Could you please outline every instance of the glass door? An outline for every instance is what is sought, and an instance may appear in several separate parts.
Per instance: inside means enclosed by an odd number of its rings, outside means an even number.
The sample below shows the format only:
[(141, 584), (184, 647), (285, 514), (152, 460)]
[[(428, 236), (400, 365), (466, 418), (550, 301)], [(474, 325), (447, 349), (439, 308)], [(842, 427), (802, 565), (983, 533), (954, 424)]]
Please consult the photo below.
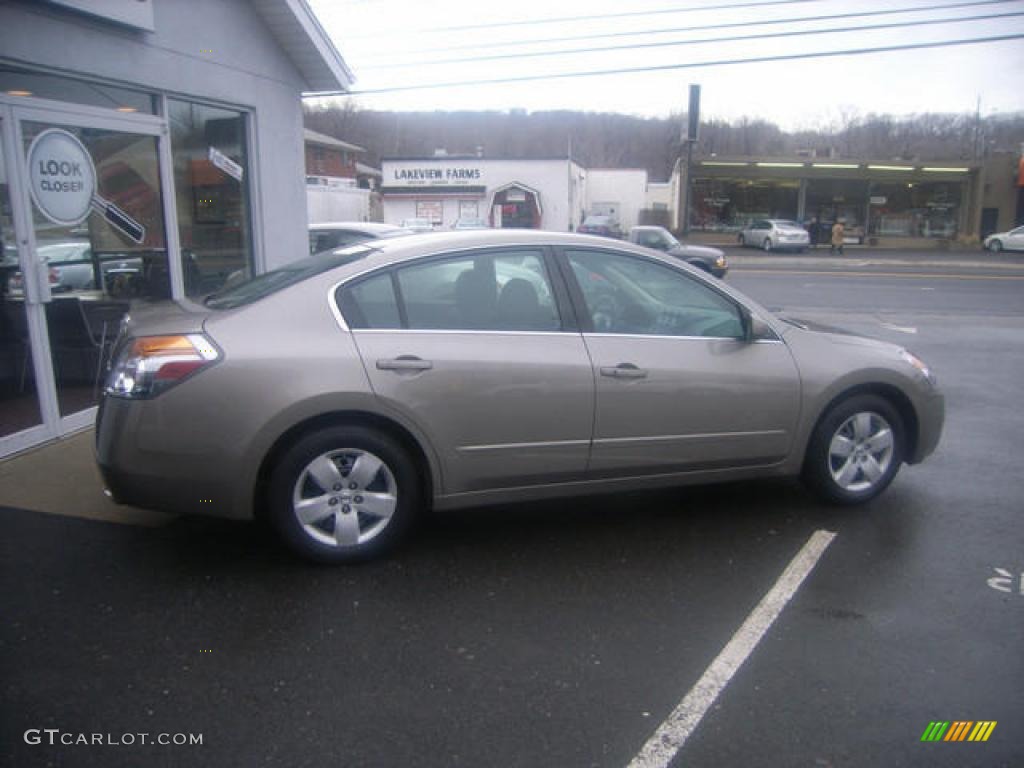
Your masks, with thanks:
[[(0, 220), (0, 339), (0, 441), (11, 444), (14, 451), (33, 439), (43, 436), (43, 416), (37, 387), (33, 346), (30, 336), (28, 309), (21, 286), (21, 264), (15, 226), (12, 192), (12, 172), (8, 160), (10, 120), (0, 116)], [(16, 436), (24, 438), (15, 447)]]
[(161, 160), (162, 121), (151, 116), (115, 117), (57, 109), (15, 108), (7, 113), (13, 125), (5, 133), (9, 145), (5, 192), (13, 204), (12, 215), (4, 218), (4, 241), (6, 246), (9, 218), (22, 247), (2, 270), (4, 311), (0, 387), (3, 428), (0, 432), (0, 454), (91, 425), (121, 318), (135, 306), (171, 299), (173, 282), (181, 285), (180, 265), (171, 263), (167, 253), (176, 251), (176, 237), (169, 243)]

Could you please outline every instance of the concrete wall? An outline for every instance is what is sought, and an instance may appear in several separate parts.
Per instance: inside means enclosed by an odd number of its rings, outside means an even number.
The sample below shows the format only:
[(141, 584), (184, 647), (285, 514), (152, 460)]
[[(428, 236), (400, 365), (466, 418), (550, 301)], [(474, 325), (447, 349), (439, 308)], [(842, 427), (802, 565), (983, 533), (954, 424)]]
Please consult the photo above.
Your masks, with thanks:
[(302, 256), (307, 250), (303, 139), (300, 93), (306, 86), (301, 76), (247, 0), (154, 0), (155, 33), (136, 31), (45, 4), (0, 0), (0, 55), (11, 64), (32, 65), (76, 77), (102, 79), (117, 84), (253, 110), (254, 146), (250, 147), (251, 178), (257, 267), (271, 268)]
[(309, 224), (346, 221), (371, 221), (371, 191), (366, 189), (339, 187), (332, 187), (320, 185), (308, 185), (306, 189)]
[(646, 206), (647, 192), (647, 171), (640, 169), (588, 169), (586, 177), (586, 209), (588, 213), (611, 213), (612, 206), (624, 232), (639, 223), (639, 211)]

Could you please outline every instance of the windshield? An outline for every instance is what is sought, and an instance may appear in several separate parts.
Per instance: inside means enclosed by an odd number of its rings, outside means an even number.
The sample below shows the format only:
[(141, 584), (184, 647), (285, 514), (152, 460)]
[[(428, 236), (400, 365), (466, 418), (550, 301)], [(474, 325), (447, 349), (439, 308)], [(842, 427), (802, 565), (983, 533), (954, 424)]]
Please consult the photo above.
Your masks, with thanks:
[(224, 310), (240, 307), (257, 301), (297, 283), (343, 265), (348, 264), (363, 258), (374, 250), (366, 245), (356, 245), (351, 247), (318, 253), (291, 263), (283, 267), (248, 279), (209, 296), (204, 300), (204, 304), (211, 309)]

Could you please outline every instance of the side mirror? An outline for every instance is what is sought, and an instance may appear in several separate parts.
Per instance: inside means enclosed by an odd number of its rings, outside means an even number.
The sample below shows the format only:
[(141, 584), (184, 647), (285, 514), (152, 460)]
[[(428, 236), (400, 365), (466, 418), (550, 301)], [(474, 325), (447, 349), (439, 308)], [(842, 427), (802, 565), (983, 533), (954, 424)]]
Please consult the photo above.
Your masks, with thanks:
[(741, 316), (744, 334), (744, 341), (751, 342), (772, 337), (773, 333), (769, 325), (760, 318), (755, 316), (746, 307), (741, 307)]

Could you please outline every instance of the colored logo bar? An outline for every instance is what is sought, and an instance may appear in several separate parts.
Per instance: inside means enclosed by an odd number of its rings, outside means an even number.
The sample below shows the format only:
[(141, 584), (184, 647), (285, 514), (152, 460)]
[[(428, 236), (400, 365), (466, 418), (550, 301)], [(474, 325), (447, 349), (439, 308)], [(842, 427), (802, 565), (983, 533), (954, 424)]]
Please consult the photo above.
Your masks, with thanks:
[(998, 721), (931, 721), (921, 737), (921, 742), (934, 742), (938, 741), (957, 742), (967, 741), (978, 742), (988, 741)]

